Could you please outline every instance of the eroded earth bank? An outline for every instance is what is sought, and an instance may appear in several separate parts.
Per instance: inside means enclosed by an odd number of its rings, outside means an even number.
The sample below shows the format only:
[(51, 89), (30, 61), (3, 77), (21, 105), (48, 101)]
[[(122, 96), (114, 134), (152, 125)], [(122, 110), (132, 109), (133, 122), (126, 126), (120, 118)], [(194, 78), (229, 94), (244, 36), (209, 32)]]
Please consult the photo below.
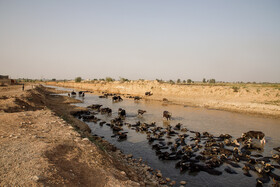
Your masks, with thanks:
[(147, 185), (156, 186), (159, 184), (155, 176), (150, 174), (151, 168), (128, 155), (123, 154), (113, 146), (100, 138), (91, 135), (89, 127), (84, 123), (72, 117), (71, 112), (84, 109), (70, 105), (69, 103), (80, 102), (72, 98), (53, 94), (58, 92), (53, 89), (40, 86), (25, 86), (25, 92), (19, 84), (14, 86), (0, 87), (0, 186), (115, 186), (143, 186)]
[[(224, 84), (226, 85), (216, 84), (175, 84), (163, 83), (156, 81), (139, 81), (121, 82), (117, 81), (111, 82), (99, 81), (95, 81), (90, 83), (60, 82), (48, 82), (49, 85), (59, 86), (78, 89), (79, 90), (89, 90), (99, 92), (104, 92), (128, 95), (137, 96), (149, 100), (155, 100), (168, 102), (176, 104), (222, 110), (254, 114), (276, 118), (280, 118), (280, 89), (279, 85), (245, 84), (236, 85)], [(152, 96), (146, 96), (145, 92), (151, 92)]]

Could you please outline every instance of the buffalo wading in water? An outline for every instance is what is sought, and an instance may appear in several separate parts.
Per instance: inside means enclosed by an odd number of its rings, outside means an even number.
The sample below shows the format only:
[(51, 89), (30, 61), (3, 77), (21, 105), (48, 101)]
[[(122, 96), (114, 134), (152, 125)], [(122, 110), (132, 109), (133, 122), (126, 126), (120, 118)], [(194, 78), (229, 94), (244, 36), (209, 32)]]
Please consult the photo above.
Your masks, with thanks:
[(120, 118), (125, 118), (126, 116), (126, 111), (124, 109), (120, 108), (118, 110), (118, 114)]
[(252, 139), (254, 138), (260, 140), (261, 144), (262, 144), (266, 143), (265, 138), (265, 134), (263, 132), (259, 131), (249, 131), (247, 132), (242, 134), (242, 137), (246, 139)]
[(139, 109), (138, 112), (138, 116), (141, 116), (145, 113), (147, 112), (144, 110)]
[(113, 102), (119, 102), (124, 100), (119, 96), (113, 96), (112, 99)]
[(72, 91), (71, 94), (71, 96), (76, 96), (76, 92)]
[[(211, 175), (222, 175), (223, 172), (215, 169), (223, 165), (226, 166), (223, 171), (229, 174), (236, 174), (239, 172), (233, 168), (242, 168), (244, 176), (253, 177), (250, 172), (253, 172), (258, 175), (257, 184), (269, 183), (270, 178), (279, 182), (280, 176), (272, 170), (280, 168), (280, 166), (275, 164), (268, 164), (272, 161), (280, 163), (280, 154), (278, 153), (273, 154), (272, 157), (264, 157), (259, 154), (251, 154), (253, 153), (257, 153), (262, 150), (252, 144), (252, 139), (264, 140), (265, 134), (260, 131), (250, 131), (243, 133), (241, 137), (235, 139), (229, 134), (222, 134), (219, 136), (215, 136), (209, 132), (200, 132), (189, 130), (189, 132), (193, 134), (187, 134), (188, 129), (181, 123), (177, 123), (174, 127), (169, 124), (164, 127), (156, 126), (156, 123), (141, 123), (139, 120), (136, 124), (124, 123), (126, 112), (123, 108), (118, 108), (118, 117), (112, 120), (111, 123), (102, 120), (99, 124), (101, 126), (105, 124), (113, 130), (113, 135), (110, 137), (118, 137), (118, 141), (123, 141), (127, 139), (127, 132), (123, 132), (122, 126), (125, 125), (132, 130), (142, 133), (146, 133), (149, 144), (151, 144), (157, 155), (159, 160), (178, 160), (175, 168), (180, 168), (180, 172), (199, 172), (201, 171), (209, 173)], [(90, 111), (80, 111), (73, 114), (73, 115), (84, 121), (97, 123), (100, 119), (96, 118)], [(113, 112), (109, 107), (101, 108), (102, 105), (94, 104), (88, 107), (88, 108), (96, 110), (102, 114), (109, 114)], [(170, 123), (171, 113), (167, 111), (163, 111), (163, 117), (167, 119), (166, 123)], [(147, 111), (138, 109), (138, 116), (143, 114)], [(278, 152), (280, 152), (280, 146), (273, 149)], [(172, 137), (176, 140), (173, 142), (167, 140)]]
[(171, 115), (173, 114), (169, 113), (171, 112), (165, 111), (163, 113), (163, 118), (165, 118), (167, 120), (171, 120)]

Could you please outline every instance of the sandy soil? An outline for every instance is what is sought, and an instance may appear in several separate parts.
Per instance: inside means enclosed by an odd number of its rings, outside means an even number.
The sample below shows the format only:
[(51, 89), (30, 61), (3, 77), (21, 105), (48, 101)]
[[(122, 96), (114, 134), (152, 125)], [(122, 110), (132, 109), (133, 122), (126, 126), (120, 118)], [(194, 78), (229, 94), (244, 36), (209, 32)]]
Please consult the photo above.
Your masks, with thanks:
[[(225, 85), (221, 86), (217, 85), (180, 85), (176, 84), (172, 85), (167, 83), (162, 83), (155, 81), (134, 81), (121, 83), (120, 81), (110, 82), (99, 81), (92, 83), (59, 82), (50, 82), (46, 84), (74, 88), (82, 90), (89, 90), (99, 92), (104, 92), (136, 95), (144, 98), (145, 99), (157, 100), (162, 101), (165, 97), (170, 103), (192, 106), (209, 108), (214, 109), (262, 115), (280, 119), (280, 87), (270, 87), (259, 85), (252, 85), (248, 84), (242, 85)], [(151, 96), (145, 96), (145, 92), (147, 92), (150, 91), (154, 94)], [(233, 90), (233, 86), (237, 86), (237, 91)]]
[(131, 158), (131, 155), (125, 155), (107, 142), (98, 137), (93, 137), (88, 126), (70, 115), (70, 112), (81, 109), (68, 104), (77, 101), (69, 97), (50, 95), (56, 91), (39, 86), (32, 88), (32, 85), (25, 86), (25, 91), (21, 91), (21, 86), (16, 86), (0, 87), (0, 186), (115, 186), (158, 186), (158, 181), (163, 179), (159, 179), (150, 174), (151, 168), (137, 160)]

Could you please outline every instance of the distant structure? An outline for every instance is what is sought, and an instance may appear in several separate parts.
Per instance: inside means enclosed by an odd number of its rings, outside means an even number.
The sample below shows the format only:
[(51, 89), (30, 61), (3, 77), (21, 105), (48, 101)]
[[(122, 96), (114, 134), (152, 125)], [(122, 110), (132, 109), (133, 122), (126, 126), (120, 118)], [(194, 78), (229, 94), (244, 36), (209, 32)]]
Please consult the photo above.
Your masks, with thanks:
[(11, 79), (9, 79), (9, 76), (5, 75), (0, 75), (0, 83), (1, 87), (3, 85), (10, 85), (15, 83), (15, 81)]

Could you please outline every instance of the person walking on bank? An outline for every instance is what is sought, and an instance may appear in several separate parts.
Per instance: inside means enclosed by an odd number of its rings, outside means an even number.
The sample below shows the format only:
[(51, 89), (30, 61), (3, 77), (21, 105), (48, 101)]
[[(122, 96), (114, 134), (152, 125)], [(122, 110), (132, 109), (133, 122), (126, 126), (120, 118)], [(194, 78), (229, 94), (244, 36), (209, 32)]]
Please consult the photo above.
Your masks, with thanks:
[(22, 86), (22, 91), (24, 91), (24, 83)]

